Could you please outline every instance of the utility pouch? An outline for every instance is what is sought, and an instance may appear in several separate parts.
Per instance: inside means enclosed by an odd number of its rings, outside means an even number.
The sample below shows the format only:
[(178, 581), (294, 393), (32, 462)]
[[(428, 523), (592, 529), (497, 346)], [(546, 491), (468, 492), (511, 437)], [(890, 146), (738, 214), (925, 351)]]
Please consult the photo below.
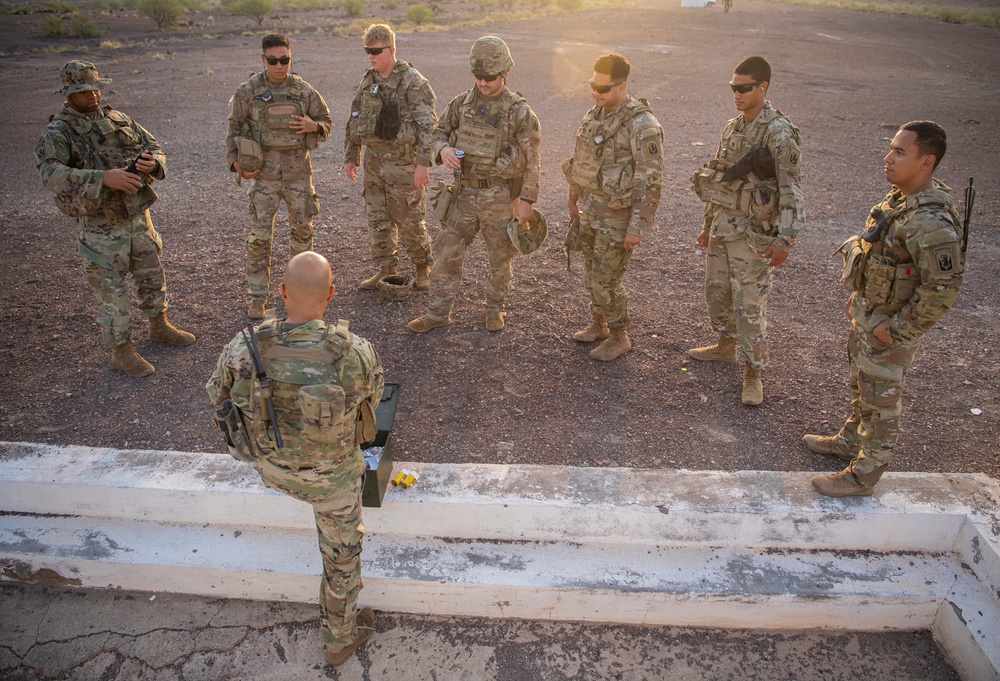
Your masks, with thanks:
[(297, 393), (298, 404), (302, 421), (302, 436), (307, 442), (320, 445), (340, 445), (344, 437), (345, 392), (340, 385), (327, 383), (301, 386)]
[(861, 287), (862, 266), (865, 252), (861, 244), (861, 236), (855, 235), (846, 240), (830, 257), (839, 254), (843, 257), (844, 263), (840, 281), (851, 291), (859, 291)]
[(891, 299), (893, 284), (895, 278), (896, 264), (888, 257), (877, 255), (871, 255), (868, 260), (865, 275), (863, 298), (869, 305), (884, 305)]
[(255, 459), (240, 411), (236, 405), (230, 400), (226, 400), (216, 409), (215, 419), (223, 435), (228, 452), (235, 458), (246, 463), (252, 463)]
[(354, 443), (359, 445), (374, 442), (378, 433), (375, 411), (369, 400), (365, 400), (358, 406), (358, 417), (355, 430), (354, 439)]
[(453, 190), (453, 186), (448, 184), (441, 179), (434, 188), (435, 192), (430, 199), (436, 216), (443, 225), (445, 223), (450, 213), (454, 198)]

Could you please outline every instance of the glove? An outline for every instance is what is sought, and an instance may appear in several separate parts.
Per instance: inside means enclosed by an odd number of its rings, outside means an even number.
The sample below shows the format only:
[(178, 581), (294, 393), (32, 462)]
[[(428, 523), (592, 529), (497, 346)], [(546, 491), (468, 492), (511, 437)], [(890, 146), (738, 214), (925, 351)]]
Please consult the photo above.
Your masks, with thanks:
[(388, 140), (394, 139), (399, 132), (401, 125), (398, 103), (394, 100), (383, 103), (374, 130), (375, 135), (381, 139)]

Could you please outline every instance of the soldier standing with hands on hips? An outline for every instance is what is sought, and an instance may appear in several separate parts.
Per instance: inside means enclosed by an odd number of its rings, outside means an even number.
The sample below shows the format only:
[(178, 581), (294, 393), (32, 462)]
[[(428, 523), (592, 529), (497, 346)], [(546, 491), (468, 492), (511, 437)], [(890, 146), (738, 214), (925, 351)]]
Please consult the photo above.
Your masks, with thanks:
[(426, 198), (433, 134), (438, 121), (435, 109), (436, 98), (428, 81), (410, 64), (396, 58), (395, 34), (387, 24), (373, 24), (366, 29), (363, 40), (370, 67), (365, 73), (354, 97), (345, 133), (345, 173), (350, 180), (356, 180), (362, 147), (364, 148), (363, 183), (371, 252), (379, 271), (361, 282), (359, 288), (367, 290), (376, 289), (383, 277), (397, 274), (397, 242), (401, 241), (416, 270), (415, 288), (420, 291), (429, 289), (429, 270), (433, 261), (431, 240), (425, 225)]
[(569, 187), (568, 204), (572, 229), (579, 229), (579, 245), (584, 255), (585, 281), (590, 294), (592, 319), (587, 327), (572, 336), (578, 342), (605, 341), (589, 354), (594, 360), (611, 361), (630, 351), (632, 347), (627, 331), (630, 323), (627, 307), (627, 297), (622, 278), (634, 249), (653, 230), (655, 214), (660, 200), (662, 181), (662, 129), (645, 100), (634, 100), (626, 91), (631, 64), (621, 54), (610, 53), (596, 59), (590, 85), (595, 105), (583, 118), (578, 132), (574, 157), (563, 164)]
[(312, 183), (312, 171), (309, 152), (329, 137), (332, 121), (329, 110), (322, 96), (298, 75), (290, 72), (291, 53), (289, 40), (281, 34), (268, 34), (263, 37), (261, 59), (265, 67), (239, 86), (229, 101), (227, 146), (227, 159), (230, 169), (237, 174), (237, 183), (246, 178), (252, 181), (248, 194), (251, 228), (247, 240), (247, 275), (250, 303), (246, 314), (252, 319), (263, 319), (269, 294), (270, 268), (274, 221), (280, 202), (284, 201), (288, 212), (290, 257), (313, 248), (313, 217), (320, 212), (319, 200)]
[[(320, 594), (321, 624), (328, 665), (339, 666), (374, 632), (375, 614), (370, 608), (356, 610), (362, 586), (360, 558), (364, 531), (361, 514), (362, 478), (365, 466), (360, 444), (374, 440), (377, 431), (375, 412), (383, 391), (383, 369), (373, 345), (349, 331), (347, 322), (327, 323), (322, 318), (335, 292), (328, 260), (310, 250), (290, 259), (280, 289), (287, 314), (286, 319), (271, 319), (236, 336), (223, 351), (206, 388), (221, 423), (226, 422), (227, 447), (235, 458), (252, 464), (267, 486), (313, 506), (323, 566)], [(262, 367), (258, 372), (251, 354), (252, 350)]]
[(111, 83), (111, 79), (100, 77), (93, 63), (73, 60), (61, 67), (61, 84), (54, 93), (67, 96), (62, 110), (53, 116), (37, 144), (34, 157), (44, 185), (54, 196), (58, 209), (77, 220), (78, 232), (77, 252), (82, 256), (87, 279), (97, 300), (97, 321), (104, 342), (112, 349), (112, 364), (130, 376), (139, 377), (152, 374), (156, 369), (138, 353), (131, 340), (132, 327), (126, 277), (131, 272), (141, 311), (150, 319), (149, 339), (175, 345), (194, 344), (195, 335), (175, 328), (167, 319), (166, 278), (160, 260), (162, 242), (152, 223), (148, 208), (158, 199), (151, 183), (166, 176), (166, 159), (161, 147), (150, 133), (126, 115), (101, 102), (101, 89)]
[[(882, 202), (872, 208), (863, 234), (848, 239), (840, 248), (845, 260), (842, 282), (851, 290), (846, 312), (851, 321), (848, 343), (852, 412), (836, 436), (805, 435), (802, 442), (812, 451), (850, 462), (842, 472), (812, 477), (812, 486), (823, 495), (838, 497), (872, 495), (874, 487), (888, 467), (899, 432), (903, 382), (923, 336), (943, 317), (958, 298), (965, 262), (963, 227), (947, 186), (932, 175), (946, 153), (946, 132), (932, 121), (912, 121), (899, 128), (884, 159), (884, 175), (893, 186)], [(972, 190), (966, 200), (967, 216), (971, 210)]]
[(768, 362), (766, 307), (774, 269), (784, 263), (797, 235), (804, 224), (804, 203), (800, 185), (800, 136), (797, 128), (767, 100), (772, 68), (762, 56), (747, 57), (737, 65), (730, 85), (739, 116), (727, 122), (715, 159), (692, 176), (695, 191), (705, 203), (703, 227), (696, 240), (699, 246), (707, 249), (705, 291), (712, 326), (719, 335), (717, 344), (688, 350), (689, 356), (702, 361), (742, 362), (744, 366), (742, 404), (758, 405), (764, 400), (761, 372)]
[[(506, 43), (496, 36), (484, 36), (475, 41), (469, 56), (475, 87), (455, 97), (449, 104), (436, 130), (433, 156), (447, 167), (460, 172), (456, 193), (436, 245), (436, 257), (431, 273), (431, 302), (425, 315), (409, 322), (408, 329), (418, 334), (451, 323), (450, 313), (461, 282), (467, 248), (480, 230), (486, 243), (489, 272), (487, 280), (485, 326), (489, 332), (501, 331), (505, 324), (503, 306), (510, 289), (513, 256), (517, 252), (507, 231), (508, 224), (515, 215), (521, 224), (530, 224), (539, 192), (541, 128), (537, 118), (522, 96), (506, 88), (507, 76), (514, 63)], [(455, 152), (465, 153), (461, 162)]]

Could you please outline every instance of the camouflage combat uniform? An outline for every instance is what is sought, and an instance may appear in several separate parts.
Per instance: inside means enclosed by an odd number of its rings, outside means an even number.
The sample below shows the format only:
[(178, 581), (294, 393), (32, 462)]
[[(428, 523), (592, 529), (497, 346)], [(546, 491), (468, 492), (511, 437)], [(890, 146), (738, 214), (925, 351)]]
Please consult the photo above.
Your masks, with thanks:
[[(312, 183), (312, 169), (308, 152), (329, 137), (332, 121), (329, 110), (322, 96), (296, 74), (289, 74), (281, 84), (270, 83), (264, 71), (252, 75), (248, 81), (240, 85), (229, 101), (227, 145), (227, 159), (231, 171), (238, 158), (236, 137), (247, 137), (261, 144), (264, 156), (261, 173), (253, 179), (248, 192), (251, 228), (247, 241), (247, 278), (251, 300), (266, 300), (269, 292), (270, 261), (274, 220), (280, 202), (284, 201), (288, 211), (290, 257), (313, 248), (313, 217), (320, 211), (319, 200)], [(318, 124), (318, 132), (300, 135), (289, 129), (291, 115), (306, 115)]]
[(537, 201), (539, 192), (541, 128), (537, 118), (523, 97), (504, 86), (497, 98), (485, 98), (476, 87), (458, 95), (449, 104), (435, 133), (434, 158), (448, 145), (464, 152), (462, 187), (447, 224), (443, 225), (436, 246), (437, 255), (431, 273), (431, 300), (427, 316), (437, 319), (448, 318), (460, 285), (467, 248), (481, 230), (486, 246), (489, 270), (486, 286), (486, 312), (501, 312), (510, 290), (513, 257), (516, 252), (507, 232), (507, 225), (514, 216), (516, 200)]
[(663, 130), (645, 101), (630, 98), (610, 113), (600, 106), (594, 106), (583, 118), (577, 136), (575, 155), (564, 167), (570, 187), (569, 200), (573, 203), (581, 200), (580, 241), (584, 258), (584, 278), (590, 295), (592, 313), (605, 317), (609, 329), (627, 329), (630, 325), (627, 307), (627, 297), (622, 279), (633, 250), (622, 245), (627, 233), (645, 238), (653, 232), (655, 214), (661, 197), (663, 160), (662, 155)]
[(756, 186), (744, 186), (744, 211), (709, 200), (705, 204), (703, 229), (709, 230), (705, 281), (706, 299), (712, 325), (721, 336), (738, 339), (739, 361), (748, 363), (755, 369), (762, 369), (768, 361), (766, 309), (773, 269), (762, 255), (771, 246), (787, 252), (804, 224), (804, 202), (799, 183), (801, 139), (797, 128), (768, 102), (752, 121), (745, 121), (743, 114), (729, 121), (723, 133), (714, 162), (720, 170), (739, 161), (747, 152), (766, 146), (775, 162), (776, 181), (756, 181)]
[[(933, 187), (905, 196), (895, 187), (876, 208), (884, 212), (889, 225), (886, 235), (874, 245), (855, 237), (844, 244), (849, 255), (853, 243), (858, 258), (853, 275), (845, 276), (845, 282), (853, 291), (850, 307), (852, 326), (848, 339), (852, 411), (838, 435), (841, 445), (858, 455), (851, 466), (857, 474), (867, 474), (890, 462), (899, 430), (904, 380), (923, 335), (938, 322), (957, 299), (964, 269), (961, 224), (947, 186), (935, 179)], [(873, 329), (885, 321), (893, 342), (887, 346), (873, 335)]]
[[(243, 414), (254, 454), (248, 458), (268, 486), (313, 506), (323, 564), (320, 598), (322, 631), (328, 650), (337, 651), (352, 643), (357, 635), (356, 604), (362, 587), (360, 557), (364, 530), (361, 517), (361, 482), (365, 464), (359, 443), (374, 439), (374, 412), (383, 392), (383, 372), (377, 353), (368, 341), (348, 332), (347, 321), (329, 325), (320, 319), (296, 326), (272, 319), (260, 325), (255, 334), (271, 385), (274, 406), (284, 447), (277, 450), (272, 431), (261, 416), (266, 412), (244, 337), (238, 334), (224, 350), (206, 387), (214, 406), (230, 398)], [(365, 421), (373, 431), (361, 433)]]
[[(352, 102), (351, 115), (345, 130), (345, 163), (360, 164), (361, 147), (364, 146), (363, 180), (371, 253), (376, 264), (384, 269), (398, 264), (397, 235), (414, 266), (429, 266), (433, 262), (431, 241), (425, 225), (426, 187), (418, 189), (413, 185), (416, 165), (430, 166), (433, 135), (438, 121), (435, 109), (436, 97), (427, 79), (405, 61), (397, 60), (387, 79), (370, 67), (365, 73)], [(391, 103), (398, 106), (400, 129), (394, 139), (382, 139), (376, 133), (376, 124), (382, 107)]]
[[(77, 219), (77, 251), (82, 256), (86, 275), (97, 302), (97, 320), (104, 343), (113, 348), (129, 341), (131, 334), (130, 302), (125, 279), (130, 272), (136, 288), (139, 306), (145, 316), (152, 318), (167, 309), (165, 276), (160, 260), (162, 244), (151, 220), (148, 209), (157, 197), (150, 184), (166, 176), (164, 152), (151, 134), (126, 115), (105, 104), (92, 114), (80, 113), (67, 104), (51, 120), (35, 147), (35, 161), (45, 187), (55, 194), (56, 204), (63, 212)], [(103, 171), (110, 169), (124, 168), (137, 158), (144, 149), (157, 161), (152, 174), (142, 176), (145, 184), (138, 192), (131, 194), (102, 186)]]

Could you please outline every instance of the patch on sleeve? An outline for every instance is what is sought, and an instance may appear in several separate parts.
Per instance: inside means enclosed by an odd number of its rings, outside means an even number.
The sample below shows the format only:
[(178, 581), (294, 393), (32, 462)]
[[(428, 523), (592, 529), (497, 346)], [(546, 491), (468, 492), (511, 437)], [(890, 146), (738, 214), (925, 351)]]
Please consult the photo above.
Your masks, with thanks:
[(953, 249), (950, 247), (935, 248), (934, 255), (938, 271), (942, 273), (949, 273), (954, 271), (955, 265), (953, 254)]
[(652, 141), (647, 144), (647, 151), (650, 156), (656, 156), (658, 153), (658, 144), (654, 141)]

